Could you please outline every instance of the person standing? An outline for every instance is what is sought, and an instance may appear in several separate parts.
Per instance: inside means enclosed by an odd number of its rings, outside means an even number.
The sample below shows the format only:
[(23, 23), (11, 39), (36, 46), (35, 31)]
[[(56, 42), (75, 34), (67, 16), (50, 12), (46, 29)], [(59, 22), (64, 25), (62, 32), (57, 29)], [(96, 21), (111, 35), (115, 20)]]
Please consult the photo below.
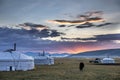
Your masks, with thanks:
[(84, 66), (85, 66), (83, 62), (80, 62), (79, 67), (80, 71), (83, 71)]

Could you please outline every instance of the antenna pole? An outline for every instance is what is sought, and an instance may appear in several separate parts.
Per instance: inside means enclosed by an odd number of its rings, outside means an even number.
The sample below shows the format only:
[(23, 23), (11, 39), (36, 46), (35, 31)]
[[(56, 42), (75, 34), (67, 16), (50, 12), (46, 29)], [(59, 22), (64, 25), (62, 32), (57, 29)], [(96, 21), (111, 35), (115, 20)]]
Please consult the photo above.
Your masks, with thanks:
[(16, 51), (16, 43), (14, 43), (14, 51)]

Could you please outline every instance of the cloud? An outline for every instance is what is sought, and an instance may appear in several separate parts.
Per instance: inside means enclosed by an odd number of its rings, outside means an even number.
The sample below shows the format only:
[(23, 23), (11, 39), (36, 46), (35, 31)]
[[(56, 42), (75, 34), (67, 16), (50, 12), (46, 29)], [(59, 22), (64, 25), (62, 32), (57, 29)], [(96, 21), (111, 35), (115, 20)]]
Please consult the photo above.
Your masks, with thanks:
[(96, 27), (100, 27), (109, 25), (113, 25), (117, 23), (107, 22), (107, 23), (103, 23), (103, 24), (96, 25)]
[(65, 34), (57, 31), (58, 30), (45, 29), (44, 29), (40, 31), (33, 29), (27, 32), (33, 35), (41, 38), (46, 37), (56, 37), (62, 35), (63, 35)]
[(27, 23), (22, 24), (26, 26), (37, 27), (47, 27), (45, 26), (40, 24), (28, 23)]
[[(21, 29), (17, 29), (5, 27), (0, 27), (0, 40), (2, 48), (1, 47), (0, 51), (4, 51), (4, 50), (12, 47), (10, 47), (13, 43), (17, 43), (20, 48), (21, 49), (25, 50), (24, 49), (28, 50), (26, 49), (30, 49), (34, 50), (35, 47), (36, 49), (39, 45), (43, 44), (41, 45), (44, 46), (44, 44), (50, 44), (48, 43), (53, 41), (49, 40), (44, 40), (41, 38), (53, 37), (57, 37), (65, 34), (62, 33), (57, 31), (58, 30), (48, 29), (44, 29), (40, 31), (36, 29), (27, 30), (23, 28)], [(42, 49), (43, 51), (43, 48)]]
[(48, 20), (48, 22), (57, 24), (62, 25), (71, 25), (78, 24), (82, 24), (86, 22), (82, 20), (76, 20), (72, 21), (68, 20)]
[(94, 24), (86, 22), (85, 24), (79, 25), (75, 27), (77, 28), (86, 28), (94, 26)]
[(102, 18), (98, 17), (91, 17), (93, 18), (89, 18), (85, 21), (93, 23), (96, 22), (102, 22), (106, 21)]
[(108, 34), (106, 35), (96, 35), (95, 38), (91, 38), (91, 39), (95, 39), (99, 41), (107, 41), (116, 40), (120, 40), (120, 34)]
[(106, 22), (101, 24), (96, 25), (92, 23), (88, 23), (87, 21), (87, 23), (80, 25), (76, 26), (76, 28), (85, 28), (94, 27), (92, 26), (100, 27), (112, 25), (116, 25), (117, 23), (110, 22)]
[(83, 24), (87, 22), (93, 23), (96, 22), (101, 22), (105, 21), (101, 18), (95, 17), (91, 18), (89, 18), (85, 20), (72, 20), (74, 21), (68, 20), (49, 20), (48, 22), (57, 24), (62, 25), (74, 25)]
[(59, 27), (66, 27), (66, 25), (59, 25)]
[(62, 35), (66, 35), (64, 33), (58, 32), (56, 31), (58, 30), (51, 30), (51, 32), (50, 37), (54, 37)]
[(71, 41), (75, 42), (73, 41), (78, 42), (82, 42), (80, 43), (84, 42), (82, 43), (88, 42), (92, 42), (90, 43), (97, 42), (96, 40), (85, 40), (82, 38), (69, 38), (61, 37), (61, 40), (66, 41)]
[(78, 28), (84, 28), (97, 27), (101, 27), (110, 25), (114, 25), (117, 23), (111, 22), (104, 21), (106, 20), (103, 18), (102, 19), (103, 11), (89, 11), (91, 12), (87, 12), (81, 15), (81, 14), (76, 16), (77, 19), (75, 20), (49, 20), (47, 21), (54, 24), (58, 24), (60, 26), (57, 26), (62, 28), (67, 27), (71, 27), (72, 26)]
[(106, 21), (100, 16), (103, 14), (102, 11), (94, 11), (92, 12), (88, 12), (82, 15), (77, 15), (77, 19), (79, 20), (48, 20), (49, 23), (52, 23), (62, 25), (76, 25), (85, 24), (86, 22), (90, 23), (101, 22)]
[(17, 25), (20, 26), (24, 29), (29, 30), (33, 29), (40, 30), (48, 28), (47, 26), (39, 24), (29, 23), (25, 23)]
[(100, 17), (104, 14), (103, 13), (102, 11), (90, 11), (92, 12), (87, 12), (81, 15), (82, 14), (77, 15), (76, 19), (77, 18), (83, 20), (89, 19), (91, 17)]
[(120, 44), (120, 40), (114, 40), (114, 42)]
[(88, 38), (69, 38), (61, 37), (62, 40), (65, 40), (72, 41), (70, 40), (75, 41), (80, 41), (84, 42), (89, 41), (106, 41), (110, 42), (108, 41), (120, 40), (120, 34), (107, 34), (105, 35), (94, 35), (94, 37)]
[[(55, 37), (59, 36), (64, 35), (63, 33), (59, 32), (56, 30), (50, 29), (46, 29), (38, 30), (35, 28), (31, 28), (30, 30), (24, 29), (26, 28), (17, 29), (5, 27), (0, 27), (0, 35), (1, 39), (8, 39), (9, 41), (10, 38), (14, 38), (12, 39), (24, 36), (30, 36), (32, 39), (33, 37), (38, 38), (51, 37)], [(18, 25), (17, 27), (19, 27)], [(36, 27), (35, 25), (34, 27)]]
[[(114, 43), (109, 43), (110, 40), (115, 40), (113, 41), (118, 40), (116, 41), (120, 40), (120, 34), (114, 34), (100, 35), (96, 35), (92, 38), (69, 38), (61, 37), (62, 41), (55, 41), (47, 40), (43, 40), (39, 37), (52, 37), (62, 35), (60, 34), (55, 30), (45, 29), (44, 29), (40, 31), (33, 29), (32, 30), (18, 29), (6, 28), (0, 27), (0, 37), (1, 37), (0, 39), (2, 47), (2, 49), (0, 49), (2, 51), (6, 49), (11, 48), (12, 43), (16, 42), (18, 47), (17, 49), (22, 51), (26, 50), (24, 51), (37, 51), (46, 50), (50, 52), (61, 52), (59, 53), (66, 52), (72, 53), (79, 52), (89, 50), (103, 49), (107, 46), (110, 46), (107, 44), (112, 44)], [(101, 40), (102, 42), (104, 44), (101, 44)]]
[[(56, 37), (62, 35), (64, 35), (64, 33), (59, 32), (56, 30), (46, 29), (41, 30), (40, 32), (38, 31), (33, 32), (35, 33), (37, 37), (43, 38), (48, 37)], [(31, 33), (33, 33), (32, 31)]]

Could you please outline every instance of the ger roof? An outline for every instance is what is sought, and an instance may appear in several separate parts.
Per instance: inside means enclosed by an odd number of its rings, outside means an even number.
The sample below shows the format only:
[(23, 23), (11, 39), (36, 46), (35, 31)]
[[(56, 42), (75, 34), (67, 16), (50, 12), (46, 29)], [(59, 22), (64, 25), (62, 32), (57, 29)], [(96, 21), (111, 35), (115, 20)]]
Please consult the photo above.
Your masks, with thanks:
[(0, 52), (0, 60), (14, 60), (12, 59), (17, 60), (33, 60), (35, 59), (30, 56), (28, 56), (19, 52), (15, 52), (17, 51), (11, 53), (9, 52)]
[(103, 58), (103, 60), (113, 60), (115, 59), (109, 58)]

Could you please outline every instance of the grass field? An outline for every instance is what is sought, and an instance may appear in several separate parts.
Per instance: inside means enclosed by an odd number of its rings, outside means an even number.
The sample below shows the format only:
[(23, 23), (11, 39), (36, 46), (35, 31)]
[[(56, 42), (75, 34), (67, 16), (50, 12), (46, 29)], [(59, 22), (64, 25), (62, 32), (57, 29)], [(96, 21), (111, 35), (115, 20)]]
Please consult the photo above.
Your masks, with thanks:
[[(120, 80), (120, 65), (114, 66), (116, 65), (94, 65), (89, 63), (89, 59), (64, 59), (66, 58), (62, 59), (62, 58), (60, 59), (55, 59), (55, 65), (47, 66), (48, 65), (40, 66), (36, 66), (35, 70), (27, 71), (21, 71), (5, 72), (0, 72), (0, 80)], [(79, 64), (82, 60), (85, 64), (85, 68), (84, 71), (79, 71)], [(120, 60), (118, 59), (117, 60), (118, 63)]]

